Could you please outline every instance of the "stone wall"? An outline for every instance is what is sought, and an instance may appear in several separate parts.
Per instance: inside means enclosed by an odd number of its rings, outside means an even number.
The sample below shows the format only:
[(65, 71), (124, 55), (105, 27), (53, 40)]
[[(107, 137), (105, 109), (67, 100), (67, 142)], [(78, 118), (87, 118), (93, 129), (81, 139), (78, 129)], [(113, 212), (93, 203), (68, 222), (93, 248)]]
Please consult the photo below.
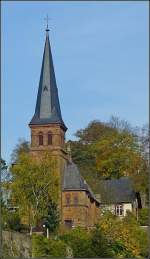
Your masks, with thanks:
[(30, 258), (31, 256), (31, 239), (28, 235), (16, 232), (4, 231), (2, 233), (2, 241), (3, 249), (2, 253), (4, 258), (13, 257)]
[[(31, 126), (31, 150), (37, 149), (40, 150), (52, 150), (55, 148), (59, 148), (63, 149), (64, 148), (65, 140), (65, 134), (64, 130), (58, 125), (52, 124), (50, 125), (41, 125)], [(38, 140), (39, 133), (42, 133), (43, 137), (43, 145), (41, 146), (39, 146), (39, 138)], [(52, 144), (50, 145), (48, 145), (48, 133), (51, 132), (52, 136)]]
[[(62, 220), (64, 224), (65, 220), (72, 220), (73, 222), (73, 226), (75, 227), (79, 226), (89, 228), (89, 227), (93, 227), (98, 220), (100, 214), (100, 210), (99, 207), (97, 207), (94, 200), (90, 198), (86, 192), (87, 191), (64, 191), (62, 194), (62, 212), (63, 216)], [(69, 195), (70, 197), (70, 202), (68, 205), (66, 202), (66, 196)], [(78, 202), (76, 205), (74, 202), (74, 197), (77, 196), (78, 198)]]

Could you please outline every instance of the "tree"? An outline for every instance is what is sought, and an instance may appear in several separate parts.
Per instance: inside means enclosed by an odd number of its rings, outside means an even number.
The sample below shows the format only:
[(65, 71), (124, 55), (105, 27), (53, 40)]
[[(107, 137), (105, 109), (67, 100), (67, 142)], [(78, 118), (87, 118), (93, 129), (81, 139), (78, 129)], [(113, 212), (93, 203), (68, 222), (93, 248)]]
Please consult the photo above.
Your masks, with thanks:
[(149, 126), (148, 124), (144, 124), (142, 128), (138, 128), (138, 133), (139, 139), (141, 150), (141, 152), (143, 156), (148, 163), (149, 159)]
[(8, 167), (5, 160), (1, 158), (0, 162), (1, 172), (1, 179), (2, 183), (9, 181), (10, 177), (10, 174), (8, 170)]
[(43, 222), (45, 225), (47, 229), (48, 227), (49, 232), (52, 233), (56, 230), (59, 224), (59, 215), (57, 205), (56, 203), (50, 200), (47, 207), (47, 216), (44, 217)]
[(72, 158), (73, 160), (78, 166), (82, 175), (86, 180), (86, 181), (90, 183), (92, 189), (95, 183), (96, 171), (96, 163), (94, 154), (90, 151), (90, 146), (92, 145), (85, 145), (80, 142), (76, 141), (70, 141), (71, 148), (72, 154)]
[(1, 209), (2, 207), (2, 213), (3, 211), (3, 204), (6, 204), (9, 197), (9, 190), (11, 179), (11, 175), (8, 169), (8, 167), (5, 161), (6, 160), (1, 159), (1, 196), (0, 198), (2, 202)]
[(1, 158), (0, 160), (0, 164), (1, 170), (6, 169), (7, 169), (6, 161), (5, 160)]
[(116, 129), (112, 127), (107, 123), (96, 120), (92, 120), (85, 129), (81, 129), (76, 132), (75, 135), (79, 140), (79, 142), (85, 145), (94, 143), (99, 140), (103, 138), (103, 136), (112, 132), (116, 132)]
[(28, 153), (29, 153), (30, 149), (30, 143), (27, 141), (23, 139), (19, 139), (18, 143), (14, 149), (11, 155), (11, 159), (12, 163), (17, 163), (18, 160), (21, 154)]
[(12, 198), (14, 198), (19, 207), (20, 212), (22, 215), (28, 222), (31, 228), (32, 233), (32, 227), (37, 224), (37, 223), (47, 212), (47, 207), (50, 200), (51, 200), (57, 203), (58, 201), (58, 196), (60, 185), (58, 171), (56, 162), (49, 152), (43, 152), (39, 158), (33, 157), (27, 153), (20, 153), (17, 162), (11, 169), (12, 173), (12, 181), (11, 186), (12, 194)]
[[(147, 233), (141, 229), (139, 225), (134, 216), (130, 213), (128, 213), (126, 217), (122, 220), (108, 212), (101, 217), (99, 224), (100, 229), (107, 239), (113, 251), (115, 257), (121, 257), (127, 258), (133, 257), (148, 256), (148, 233)], [(143, 242), (142, 240), (143, 237)]]
[(130, 123), (128, 121), (124, 120), (122, 120), (118, 117), (112, 115), (110, 118), (109, 122), (106, 124), (108, 125), (112, 128), (115, 129), (120, 132), (124, 132), (129, 133), (131, 134), (135, 132), (135, 129), (131, 127)]
[(95, 155), (96, 159), (96, 167), (98, 172), (100, 176), (108, 178), (119, 178), (123, 176), (129, 175), (133, 175), (137, 174), (138, 171), (142, 170), (143, 160), (140, 154), (139, 147), (137, 142), (133, 135), (130, 134), (125, 132), (115, 132), (115, 133), (107, 135), (101, 140), (96, 142), (91, 148), (91, 153), (92, 151)]
[(112, 116), (108, 122), (93, 121), (84, 129), (78, 130), (75, 135), (79, 139), (75, 141), (71, 141), (72, 157), (74, 162), (77, 163), (83, 176), (94, 190), (95, 182), (102, 178), (108, 179), (115, 178), (119, 178), (124, 176), (128, 176), (132, 177), (134, 185), (135, 191), (139, 192), (141, 191), (148, 194), (148, 161), (142, 153), (146, 154), (147, 150), (147, 144), (143, 147), (143, 143), (147, 143), (148, 140), (146, 130), (141, 132), (144, 132), (141, 139), (139, 132), (136, 128), (132, 128), (128, 122)]
[(19, 214), (18, 211), (13, 212), (8, 210), (7, 206), (6, 205), (2, 199), (1, 204), (1, 212), (2, 218), (1, 216), (2, 229), (4, 230), (8, 230), (19, 231), (19, 232), (23, 230), (27, 230), (27, 226), (26, 226), (21, 223), (21, 219)]
[(94, 152), (92, 152), (91, 147), (99, 140), (103, 139), (103, 138), (106, 134), (110, 134), (112, 132), (116, 132), (116, 129), (111, 128), (108, 124), (100, 121), (95, 120), (91, 122), (90, 122), (86, 128), (78, 130), (75, 135), (78, 139), (77, 141), (70, 141), (73, 161), (79, 166), (81, 173), (90, 185), (93, 188), (95, 184), (95, 180), (97, 176), (96, 163), (96, 158)]
[(141, 158), (142, 156), (142, 161), (140, 171), (139, 169), (136, 175), (135, 174), (134, 181), (135, 189), (141, 193), (144, 194), (145, 198), (146, 198), (144, 202), (145, 204), (148, 203), (149, 197), (149, 188), (148, 184), (149, 172), (149, 125), (147, 124), (141, 128), (137, 128), (138, 143), (139, 143)]

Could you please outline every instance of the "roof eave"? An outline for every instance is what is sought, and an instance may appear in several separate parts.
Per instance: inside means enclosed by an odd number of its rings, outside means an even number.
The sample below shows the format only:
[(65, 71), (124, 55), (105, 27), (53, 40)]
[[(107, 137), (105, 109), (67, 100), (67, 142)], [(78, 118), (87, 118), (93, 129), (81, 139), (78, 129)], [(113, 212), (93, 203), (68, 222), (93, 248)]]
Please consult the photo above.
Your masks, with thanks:
[(29, 127), (34, 126), (45, 126), (49, 125), (47, 126), (52, 125), (58, 125), (66, 132), (68, 128), (67, 128), (65, 124), (60, 122), (49, 122), (45, 123), (41, 122), (33, 122), (31, 121), (28, 125)]

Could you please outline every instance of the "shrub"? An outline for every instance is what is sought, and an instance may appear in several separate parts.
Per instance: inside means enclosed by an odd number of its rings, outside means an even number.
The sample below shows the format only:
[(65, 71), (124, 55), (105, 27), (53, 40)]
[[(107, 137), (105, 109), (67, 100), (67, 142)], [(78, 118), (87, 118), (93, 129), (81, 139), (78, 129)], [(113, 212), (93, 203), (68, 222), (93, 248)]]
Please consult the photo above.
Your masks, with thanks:
[(74, 257), (79, 257), (77, 258), (86, 257), (94, 257), (95, 254), (93, 249), (92, 246), (91, 242), (90, 233), (89, 233), (84, 229), (78, 227), (78, 228), (73, 229), (68, 232), (64, 234), (60, 237), (69, 247), (71, 247), (73, 254)]
[(98, 257), (113, 257), (113, 253), (108, 241), (104, 235), (102, 231), (98, 225), (97, 225), (95, 229), (92, 232), (91, 238), (92, 250), (94, 250), (95, 256)]
[(149, 223), (149, 209), (147, 208), (143, 208), (139, 210), (139, 224), (142, 226), (147, 226)]
[(33, 234), (32, 239), (32, 257), (51, 257), (66, 257), (67, 249), (67, 247), (65, 243), (61, 240), (47, 239), (46, 237), (39, 235)]
[(4, 216), (6, 217), (3, 217), (4, 225), (4, 229), (9, 230), (17, 231), (20, 232), (22, 230), (26, 230), (27, 228), (27, 226), (26, 226), (21, 223), (21, 219), (18, 213), (16, 212), (6, 212), (8, 213)]

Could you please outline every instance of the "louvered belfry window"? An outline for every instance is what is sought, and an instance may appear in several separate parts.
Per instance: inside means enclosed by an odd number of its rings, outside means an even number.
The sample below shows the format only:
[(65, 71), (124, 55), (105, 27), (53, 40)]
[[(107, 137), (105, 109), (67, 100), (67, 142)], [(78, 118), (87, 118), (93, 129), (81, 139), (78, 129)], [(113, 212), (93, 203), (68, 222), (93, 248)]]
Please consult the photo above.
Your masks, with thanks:
[(41, 131), (39, 134), (39, 144), (40, 146), (43, 145), (43, 133)]
[(52, 145), (52, 133), (50, 132), (48, 132), (48, 145)]

